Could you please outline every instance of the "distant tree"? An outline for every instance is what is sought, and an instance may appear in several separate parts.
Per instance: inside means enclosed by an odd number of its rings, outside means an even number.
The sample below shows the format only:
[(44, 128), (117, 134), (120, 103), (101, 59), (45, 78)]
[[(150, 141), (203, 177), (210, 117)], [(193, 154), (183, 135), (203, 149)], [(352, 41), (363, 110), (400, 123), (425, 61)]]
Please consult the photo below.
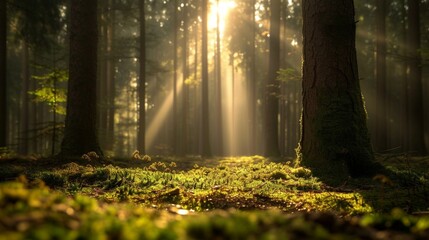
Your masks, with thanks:
[(179, 27), (178, 12), (178, 0), (174, 0), (173, 20), (174, 24), (173, 31), (174, 31), (173, 36), (173, 122), (172, 120), (173, 126), (173, 151), (175, 155), (178, 155), (179, 151), (178, 146), (178, 126), (177, 122), (178, 118), (177, 95), (177, 90), (178, 68), (178, 56), (177, 52), (178, 44), (178, 31)]
[(376, 66), (375, 70), (376, 76), (376, 112), (375, 147), (377, 151), (382, 151), (386, 150), (387, 146), (387, 106), (386, 83), (386, 48), (387, 50), (386, 41), (386, 11), (387, 5), (386, 0), (376, 0)]
[(78, 156), (91, 151), (102, 154), (97, 137), (96, 120), (96, 92), (97, 58), (97, 0), (71, 0), (70, 41), (69, 79), (68, 86), (67, 101), (64, 138), (62, 142), (60, 155), (67, 156)]
[(408, 105), (409, 115), (409, 126), (408, 151), (413, 154), (422, 155), (426, 153), (424, 138), (424, 119), (423, 96), (422, 69), (421, 43), (420, 20), (420, 0), (408, 0), (408, 51), (408, 73), (409, 71), (408, 87), (409, 107)]
[(265, 156), (276, 157), (280, 156), (280, 153), (278, 139), (278, 122), (279, 104), (278, 100), (279, 90), (279, 84), (277, 80), (277, 73), (280, 67), (280, 27), (281, 5), (281, 0), (270, 0), (270, 10), (271, 14), (270, 21), (270, 42), (269, 65), (269, 71), (268, 80), (266, 86), (265, 123)]
[(146, 114), (145, 104), (146, 100), (146, 68), (145, 64), (146, 60), (146, 43), (145, 10), (145, 0), (140, 0), (139, 4), (140, 16), (140, 55), (139, 64), (140, 68), (139, 83), (139, 113), (138, 134), (138, 138), (137, 142), (138, 150), (143, 154), (147, 153), (146, 152), (145, 142)]
[(210, 142), (209, 105), (208, 78), (208, 0), (202, 0), (202, 51), (202, 112), (202, 155), (206, 157), (210, 157), (212, 155), (211, 151)]
[(323, 176), (337, 176), (345, 179), (349, 174), (355, 176), (371, 174), (374, 169), (372, 164), (374, 159), (366, 124), (366, 115), (360, 89), (355, 44), (355, 34), (356, 26), (353, 0), (303, 0), (303, 102), (302, 129), (299, 153), (302, 164), (311, 167), (316, 174)]
[(217, 147), (218, 155), (223, 155), (224, 153), (223, 145), (224, 141), (223, 132), (223, 125), (222, 94), (222, 73), (221, 54), (221, 50), (220, 27), (220, 17), (219, 0), (216, 0), (217, 9), (216, 16), (216, 23), (217, 21), (216, 30), (216, 49), (215, 60), (216, 72), (217, 90), (218, 88), (217, 95), (217, 115), (216, 117), (218, 138), (217, 141)]
[(7, 91), (6, 76), (6, 71), (7, 67), (6, 66), (7, 52), (6, 48), (7, 44), (6, 38), (7, 30), (7, 20), (6, 16), (7, 10), (7, 0), (0, 0), (0, 148), (6, 147), (7, 141), (7, 100), (6, 95)]

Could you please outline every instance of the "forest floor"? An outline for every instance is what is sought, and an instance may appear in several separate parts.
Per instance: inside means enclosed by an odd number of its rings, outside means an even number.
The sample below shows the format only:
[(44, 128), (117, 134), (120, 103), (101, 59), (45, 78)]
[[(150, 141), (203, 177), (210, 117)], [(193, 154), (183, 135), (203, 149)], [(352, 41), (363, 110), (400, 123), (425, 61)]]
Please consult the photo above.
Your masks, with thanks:
[(351, 179), (336, 187), (329, 186), (312, 175), (311, 171), (284, 159), (271, 160), (258, 156), (203, 159), (196, 157), (178, 158), (141, 156), (137, 154), (127, 159), (102, 159), (94, 154), (89, 153), (77, 159), (0, 158), (0, 239), (305, 239), (429, 239), (429, 158), (410, 158), (400, 155), (388, 155), (378, 156), (378, 160), (389, 170), (389, 174), (366, 179)]

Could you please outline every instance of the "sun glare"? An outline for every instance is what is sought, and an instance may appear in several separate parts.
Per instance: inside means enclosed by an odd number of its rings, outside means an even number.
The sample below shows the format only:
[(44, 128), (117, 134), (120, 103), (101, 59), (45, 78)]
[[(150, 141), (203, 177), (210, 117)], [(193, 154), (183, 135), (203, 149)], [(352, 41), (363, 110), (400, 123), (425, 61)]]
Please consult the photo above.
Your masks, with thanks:
[(210, 10), (208, 18), (208, 27), (211, 31), (217, 28), (217, 15), (219, 12), (219, 28), (221, 36), (222, 37), (225, 27), (227, 15), (230, 10), (236, 7), (236, 4), (234, 0), (219, 0), (219, 3), (217, 3), (217, 0), (210, 0)]

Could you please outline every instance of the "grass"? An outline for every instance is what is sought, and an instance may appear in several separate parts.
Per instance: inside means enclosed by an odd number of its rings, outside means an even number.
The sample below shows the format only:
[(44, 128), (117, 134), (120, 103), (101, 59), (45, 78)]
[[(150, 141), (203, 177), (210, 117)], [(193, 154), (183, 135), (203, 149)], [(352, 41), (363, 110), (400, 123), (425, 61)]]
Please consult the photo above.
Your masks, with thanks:
[[(9, 239), (115, 239), (289, 239), (361, 239), (391, 239), (395, 236), (425, 239), (429, 231), (429, 217), (415, 216), (411, 213), (425, 214), (429, 207), (428, 195), (429, 189), (428, 176), (412, 168), (412, 160), (405, 168), (402, 159), (382, 158), (390, 170), (389, 175), (379, 175), (373, 179), (351, 179), (339, 187), (330, 187), (313, 176), (310, 170), (285, 162), (272, 161), (259, 156), (215, 159), (185, 158), (180, 159), (159, 157), (106, 160), (90, 159), (0, 160), (0, 209), (0, 235)], [(425, 161), (418, 159), (419, 170)]]

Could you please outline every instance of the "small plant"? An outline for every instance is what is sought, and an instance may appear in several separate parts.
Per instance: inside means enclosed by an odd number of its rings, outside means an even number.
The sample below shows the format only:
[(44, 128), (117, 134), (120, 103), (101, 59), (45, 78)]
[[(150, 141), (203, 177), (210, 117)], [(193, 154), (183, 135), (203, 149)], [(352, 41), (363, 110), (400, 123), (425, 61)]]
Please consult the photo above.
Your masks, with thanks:
[(92, 151), (90, 152), (89, 152), (85, 154), (82, 155), (81, 158), (88, 161), (96, 160), (100, 158), (98, 154), (96, 152)]
[(58, 173), (54, 172), (44, 172), (40, 177), (40, 178), (46, 185), (50, 187), (57, 188), (63, 187), (65, 186), (67, 182), (67, 178)]
[(135, 150), (132, 155), (132, 159), (139, 160), (141, 160), (145, 162), (149, 162), (151, 161), (151, 157), (149, 155), (145, 155), (139, 154), (141, 153), (137, 150)]

